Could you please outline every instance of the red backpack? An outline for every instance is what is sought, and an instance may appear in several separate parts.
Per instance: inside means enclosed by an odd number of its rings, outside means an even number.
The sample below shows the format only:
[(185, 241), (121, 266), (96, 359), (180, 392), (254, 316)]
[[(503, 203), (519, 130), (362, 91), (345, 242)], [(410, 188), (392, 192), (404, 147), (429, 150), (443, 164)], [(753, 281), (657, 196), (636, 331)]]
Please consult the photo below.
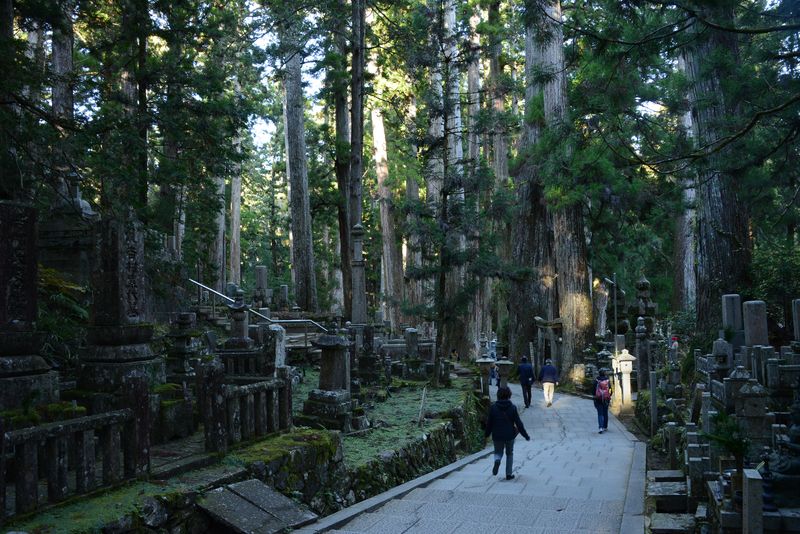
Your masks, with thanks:
[(595, 393), (595, 398), (601, 401), (606, 402), (610, 401), (611, 395), (610, 387), (608, 379), (602, 379), (597, 381)]

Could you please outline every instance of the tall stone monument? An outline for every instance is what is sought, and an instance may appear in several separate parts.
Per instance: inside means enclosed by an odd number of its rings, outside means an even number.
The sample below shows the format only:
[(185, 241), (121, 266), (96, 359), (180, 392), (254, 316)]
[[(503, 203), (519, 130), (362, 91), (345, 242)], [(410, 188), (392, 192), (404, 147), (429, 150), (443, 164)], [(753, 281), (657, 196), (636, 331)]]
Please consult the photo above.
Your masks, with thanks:
[(328, 429), (335, 429), (347, 432), (351, 430), (352, 412), (352, 401), (350, 387), (350, 361), (348, 353), (349, 341), (345, 338), (340, 336), (324, 334), (313, 345), (321, 350), (319, 387), (310, 391), (308, 398), (304, 403), (302, 415), (296, 418), (297, 423), (314, 427), (321, 425)]
[(363, 324), (367, 323), (367, 304), (366, 293), (365, 262), (363, 258), (363, 243), (364, 229), (360, 223), (353, 226), (351, 235), (353, 240), (353, 259), (351, 263), (352, 267), (352, 323), (357, 324)]
[(88, 390), (114, 392), (123, 384), (123, 377), (133, 371), (141, 371), (151, 385), (165, 382), (164, 361), (152, 353), (149, 345), (153, 332), (153, 325), (146, 321), (146, 304), (144, 262), (144, 241), (141, 223), (131, 213), (121, 219), (108, 218), (99, 222), (95, 227), (96, 251), (92, 275), (93, 302), (91, 310), (91, 325), (88, 330), (88, 347), (83, 351), (79, 380), (79, 388)]
[(34, 330), (37, 316), (37, 292), (36, 211), (32, 207), (22, 204), (0, 201), (0, 406), (4, 409), (16, 408), (25, 403), (48, 403), (58, 399), (59, 393), (57, 376), (38, 353), (42, 345), (42, 335)]

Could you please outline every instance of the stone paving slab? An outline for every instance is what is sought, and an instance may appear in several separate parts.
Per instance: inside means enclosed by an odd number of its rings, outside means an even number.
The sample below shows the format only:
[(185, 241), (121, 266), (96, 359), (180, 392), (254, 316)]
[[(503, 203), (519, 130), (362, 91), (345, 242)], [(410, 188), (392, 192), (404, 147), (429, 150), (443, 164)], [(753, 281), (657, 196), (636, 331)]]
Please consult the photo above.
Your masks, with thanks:
[[(532, 408), (520, 410), (521, 418), (532, 438), (529, 442), (519, 438), (515, 442), (513, 469), (515, 480), (505, 481), (505, 458), (497, 476), (491, 475), (492, 457), (488, 450), (468, 462), (463, 461), (449, 470), (443, 468), (441, 476), (424, 479), (416, 488), (411, 484), (381, 501), (380, 496), (373, 499), (368, 508), (355, 505), (350, 516), (346, 510), (303, 529), (303, 533), (326, 532), (384, 534), (399, 533), (447, 534), (452, 533), (538, 534), (643, 532), (644, 525), (645, 447), (612, 416), (607, 433), (598, 434), (596, 413), (591, 400), (558, 394), (552, 407), (545, 407), (541, 390), (535, 388)], [(512, 400), (521, 405), (521, 389), (512, 384)]]

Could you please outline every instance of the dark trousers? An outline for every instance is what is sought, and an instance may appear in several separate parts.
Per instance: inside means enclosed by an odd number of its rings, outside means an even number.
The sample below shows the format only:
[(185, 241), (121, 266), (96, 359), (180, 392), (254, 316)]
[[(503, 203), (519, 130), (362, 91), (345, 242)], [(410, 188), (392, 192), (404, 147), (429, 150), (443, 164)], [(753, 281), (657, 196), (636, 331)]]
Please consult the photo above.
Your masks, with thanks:
[(609, 403), (603, 402), (595, 402), (595, 406), (597, 411), (598, 417), (598, 428), (603, 429), (608, 429), (608, 415)]
[(505, 449), (506, 461), (506, 475), (508, 476), (512, 474), (513, 462), (513, 453), (514, 439), (506, 441), (493, 440), (494, 448), (494, 458), (495, 462), (500, 462), (503, 456), (503, 453)]
[(529, 384), (521, 383), (522, 390), (524, 403), (525, 407), (530, 407), (531, 404), (532, 392), (531, 393), (532, 384), (528, 383)]

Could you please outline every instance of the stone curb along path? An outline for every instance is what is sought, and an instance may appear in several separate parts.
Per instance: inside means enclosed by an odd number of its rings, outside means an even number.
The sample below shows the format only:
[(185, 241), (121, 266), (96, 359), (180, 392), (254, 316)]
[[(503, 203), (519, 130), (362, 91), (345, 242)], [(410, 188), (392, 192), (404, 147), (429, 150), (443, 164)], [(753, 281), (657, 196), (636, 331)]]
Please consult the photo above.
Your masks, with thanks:
[[(518, 436), (514, 453), (514, 480), (504, 480), (505, 464), (496, 477), (491, 474), (492, 461), (490, 448), (324, 518), (296, 532), (307, 534), (320, 532), (385, 534), (490, 533), (609, 533), (641, 534), (644, 530), (644, 509), (646, 444), (637, 440), (617, 419), (610, 415), (609, 431), (598, 435), (596, 413), (591, 400), (557, 393), (552, 407), (546, 409), (541, 390), (534, 389), (532, 408), (520, 409), (522, 420), (532, 438), (530, 443)], [(520, 408), (522, 403), (521, 387), (512, 384), (513, 400)]]

